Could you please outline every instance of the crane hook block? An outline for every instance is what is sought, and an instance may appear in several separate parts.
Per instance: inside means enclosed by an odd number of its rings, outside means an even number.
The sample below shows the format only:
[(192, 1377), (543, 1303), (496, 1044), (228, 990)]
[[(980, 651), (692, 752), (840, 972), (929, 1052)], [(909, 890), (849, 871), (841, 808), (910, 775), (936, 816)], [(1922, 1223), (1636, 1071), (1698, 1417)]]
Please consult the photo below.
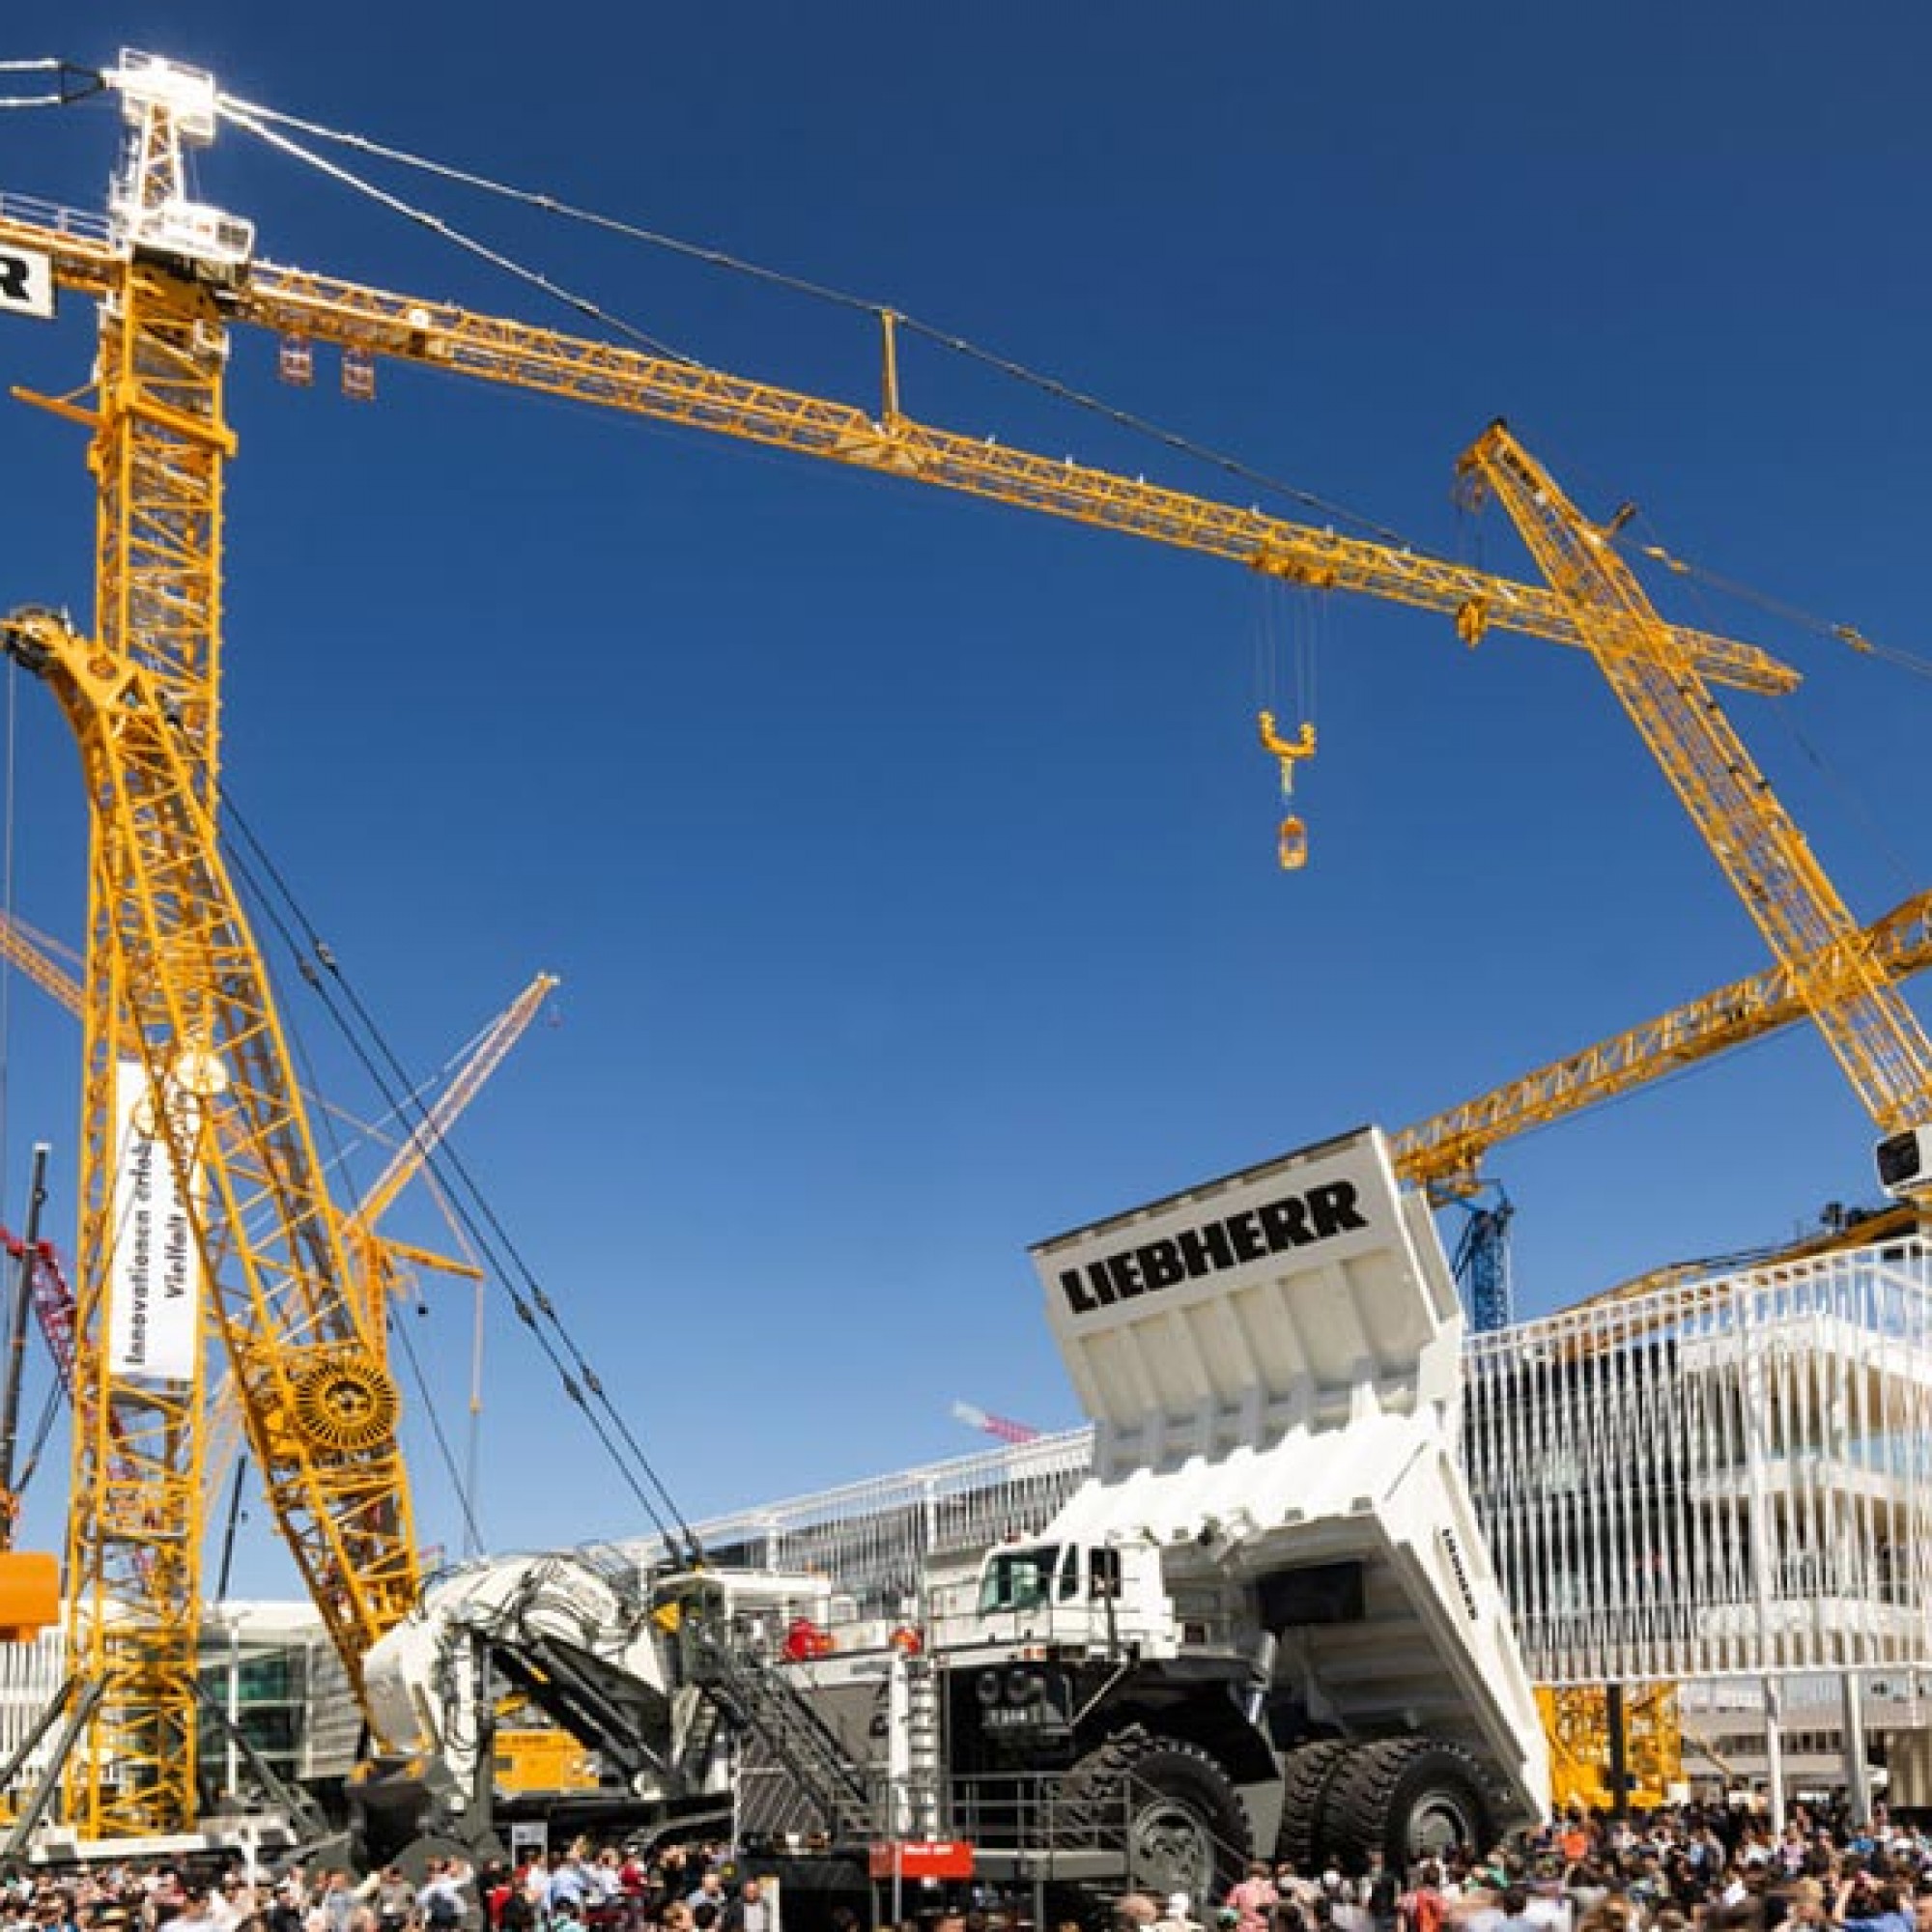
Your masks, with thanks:
[(1455, 626), (1459, 639), (1473, 650), (1482, 641), (1490, 622), (1488, 603), (1483, 598), (1472, 597), (1458, 607), (1455, 615)]
[(1305, 822), (1299, 817), (1291, 813), (1281, 821), (1278, 838), (1278, 857), (1281, 869), (1287, 871), (1300, 869), (1307, 864), (1308, 842)]
[(1266, 709), (1258, 714), (1261, 741), (1264, 749), (1280, 760), (1283, 792), (1285, 796), (1292, 794), (1293, 771), (1296, 762), (1314, 755), (1317, 746), (1316, 729), (1312, 723), (1304, 721), (1295, 739), (1284, 739), (1278, 732), (1274, 714)]

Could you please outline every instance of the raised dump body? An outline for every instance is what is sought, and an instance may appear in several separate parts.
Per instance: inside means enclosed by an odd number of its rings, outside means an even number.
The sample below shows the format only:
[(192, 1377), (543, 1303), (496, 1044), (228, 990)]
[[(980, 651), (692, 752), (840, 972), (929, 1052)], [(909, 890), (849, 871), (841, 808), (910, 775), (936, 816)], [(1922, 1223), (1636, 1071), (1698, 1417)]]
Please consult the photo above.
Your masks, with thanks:
[[(1321, 1838), (1322, 1798), (1336, 1799), (1348, 1774), (1342, 1743), (1414, 1736), (1461, 1747), (1490, 1779), (1493, 1822), (1539, 1812), (1547, 1803), (1548, 1757), (1530, 1688), (1456, 1458), (1463, 1319), (1444, 1252), (1422, 1196), (1398, 1187), (1380, 1132), (1367, 1128), (1038, 1244), (1034, 1251), (1049, 1320), (1082, 1406), (1096, 1425), (1094, 1472), (1038, 1539), (1043, 1546), (1154, 1550), (1186, 1638), (1246, 1652), (1264, 1669), (1277, 1745), (1326, 1736), (1313, 1820), (1283, 1827), (1291, 1847)], [(1328, 1802), (1335, 1831), (1348, 1807)]]

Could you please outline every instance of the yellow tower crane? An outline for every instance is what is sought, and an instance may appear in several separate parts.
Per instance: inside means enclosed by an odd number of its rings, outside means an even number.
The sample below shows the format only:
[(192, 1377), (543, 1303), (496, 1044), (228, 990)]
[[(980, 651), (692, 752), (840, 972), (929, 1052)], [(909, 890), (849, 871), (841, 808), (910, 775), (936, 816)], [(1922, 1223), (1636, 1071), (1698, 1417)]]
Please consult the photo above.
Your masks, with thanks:
[[(1482, 1159), (1492, 1147), (1803, 1020), (1809, 1011), (1792, 971), (1782, 964), (1735, 981), (1428, 1118), (1392, 1136), (1391, 1150), (1398, 1174), (1426, 1189), (1438, 1204), (1474, 1191), (1480, 1183)], [(1932, 966), (1932, 892), (1915, 895), (1863, 930), (1862, 944), (1877, 975), (1889, 987)]]
[[(1303, 584), (1389, 599), (1448, 615), (1469, 641), (1493, 627), (1588, 649), (1614, 662), (1649, 649), (1656, 620), (1589, 611), (1546, 588), (923, 424), (901, 410), (888, 315), (883, 396), (876, 412), (639, 352), (257, 260), (252, 225), (191, 198), (184, 157), (213, 138), (224, 103), (209, 74), (130, 53), (98, 79), (120, 99), (127, 131), (105, 221), (0, 196), (0, 285), (51, 313), (56, 289), (97, 299), (100, 339), (89, 389), (37, 402), (86, 427), (99, 496), (95, 621), (88, 637), (48, 611), (23, 611), (5, 630), (9, 649), (48, 680), (80, 745), (92, 814), (78, 1272), (81, 1358), (70, 1558), (71, 1632), (77, 1664), (105, 1687), (70, 1794), (71, 1814), (91, 1836), (173, 1829), (191, 1815), (203, 1445), (194, 1394), (202, 1364), (192, 1348), (161, 1377), (128, 1359), (124, 1317), (147, 1288), (123, 1236), (130, 1162), (144, 1161), (173, 1196), (158, 1253), (206, 1284), (273, 1511), (358, 1691), (362, 1651), (405, 1611), (417, 1581), (406, 1473), (396, 1447), (397, 1396), (319, 1163), (261, 959), (219, 855), (222, 484), (235, 445), (221, 399), (229, 329), (247, 324), (281, 335), (294, 375), (327, 343), (363, 377), (379, 356), (747, 440), (1167, 544)], [(1796, 673), (1751, 647), (1691, 630), (1669, 630), (1676, 651), (1706, 679), (1770, 695), (1793, 689)], [(118, 1474), (105, 1454), (111, 1413), (136, 1449)]]
[(1685, 809), (1885, 1139), (1880, 1146), (1881, 1179), (1897, 1191), (1920, 1191), (1932, 1183), (1932, 1042), (1875, 955), (1872, 937), (1861, 928), (1715, 699), (1696, 659), (1656, 611), (1612, 541), (1615, 530), (1587, 521), (1540, 464), (1498, 420), (1466, 452), (1459, 468), (1471, 502), (1492, 495), (1505, 510)]

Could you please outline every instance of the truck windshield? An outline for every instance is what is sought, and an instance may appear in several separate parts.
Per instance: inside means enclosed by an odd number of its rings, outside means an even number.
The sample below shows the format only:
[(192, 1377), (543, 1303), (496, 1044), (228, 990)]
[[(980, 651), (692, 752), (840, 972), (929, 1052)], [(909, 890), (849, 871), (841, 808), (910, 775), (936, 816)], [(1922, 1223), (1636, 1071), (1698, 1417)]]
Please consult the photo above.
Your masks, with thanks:
[(1060, 1553), (1056, 1545), (995, 1553), (989, 1557), (982, 1580), (978, 1610), (982, 1614), (999, 1610), (1025, 1610), (1047, 1602)]

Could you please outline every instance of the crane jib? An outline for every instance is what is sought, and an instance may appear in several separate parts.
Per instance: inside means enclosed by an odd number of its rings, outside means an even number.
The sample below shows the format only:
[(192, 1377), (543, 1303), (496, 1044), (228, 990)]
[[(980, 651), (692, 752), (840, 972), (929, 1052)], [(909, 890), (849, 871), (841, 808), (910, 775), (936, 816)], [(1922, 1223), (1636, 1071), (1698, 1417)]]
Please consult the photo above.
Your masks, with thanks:
[[(1570, 608), (1548, 587), (1497, 577), (1411, 549), (1347, 536), (1065, 459), (1051, 458), (894, 414), (879, 420), (861, 408), (639, 351), (257, 260), (212, 291), (224, 317), (298, 341), (329, 344), (357, 358), (379, 356), (861, 468), (1230, 561), (1291, 581), (1447, 613), (1471, 643), (1490, 628), (1589, 649)], [(44, 255), (60, 287), (107, 296), (130, 265), (93, 217), (16, 196), (0, 195), (0, 250)], [(1788, 694), (1801, 682), (1796, 670), (1750, 644), (1674, 625), (1671, 632), (1708, 680), (1766, 696)], [(1623, 640), (1608, 632), (1598, 640), (1614, 648)]]

